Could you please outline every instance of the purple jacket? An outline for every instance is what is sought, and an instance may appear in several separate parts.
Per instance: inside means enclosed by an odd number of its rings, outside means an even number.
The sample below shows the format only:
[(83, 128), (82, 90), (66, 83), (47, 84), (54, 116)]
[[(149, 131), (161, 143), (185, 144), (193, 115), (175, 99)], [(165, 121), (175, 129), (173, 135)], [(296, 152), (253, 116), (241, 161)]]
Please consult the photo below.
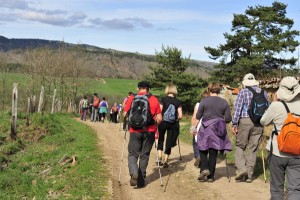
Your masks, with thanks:
[(220, 118), (214, 118), (216, 119), (211, 119), (206, 121), (202, 121), (202, 124), (197, 134), (197, 145), (199, 150), (203, 151), (207, 150), (211, 148), (218, 150), (230, 151), (232, 150), (232, 146), (227, 134), (226, 127), (226, 123), (224, 119)]

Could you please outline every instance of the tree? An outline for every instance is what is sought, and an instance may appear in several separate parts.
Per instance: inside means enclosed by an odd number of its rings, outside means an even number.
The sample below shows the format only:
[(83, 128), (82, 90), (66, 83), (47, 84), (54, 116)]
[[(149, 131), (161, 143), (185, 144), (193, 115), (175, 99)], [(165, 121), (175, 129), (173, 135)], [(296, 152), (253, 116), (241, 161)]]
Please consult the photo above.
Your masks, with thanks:
[(234, 18), (232, 22), (232, 26), (231, 30), (234, 34), (225, 33), (224, 36), (227, 43), (219, 45), (217, 48), (208, 47), (204, 47), (206, 51), (210, 54), (210, 58), (215, 60), (220, 58), (220, 63), (216, 65), (212, 77), (218, 77), (219, 81), (225, 83), (238, 83), (246, 73), (252, 73), (259, 78), (266, 78), (266, 76), (271, 75), (273, 70), (284, 68), (290, 68), (294, 66), (297, 60), (295, 57), (287, 58), (281, 54), (293, 53), (299, 44), (299, 42), (295, 40), (295, 37), (299, 35), (299, 31), (292, 30), (293, 20), (286, 17), (286, 5), (276, 1), (270, 6), (249, 6), (245, 13), (246, 14), (234, 14)]
[(181, 101), (185, 111), (192, 111), (194, 103), (199, 100), (200, 93), (200, 89), (207, 86), (207, 82), (199, 77), (193, 74), (189, 74), (184, 71), (189, 67), (189, 58), (183, 58), (181, 50), (174, 47), (166, 47), (162, 46), (162, 51), (156, 53), (156, 62), (159, 64), (155, 66), (149, 66), (150, 71), (151, 70), (150, 74), (145, 77), (150, 83), (151, 87), (160, 90), (164, 90), (167, 84), (172, 83), (176, 85), (178, 92), (178, 97)]

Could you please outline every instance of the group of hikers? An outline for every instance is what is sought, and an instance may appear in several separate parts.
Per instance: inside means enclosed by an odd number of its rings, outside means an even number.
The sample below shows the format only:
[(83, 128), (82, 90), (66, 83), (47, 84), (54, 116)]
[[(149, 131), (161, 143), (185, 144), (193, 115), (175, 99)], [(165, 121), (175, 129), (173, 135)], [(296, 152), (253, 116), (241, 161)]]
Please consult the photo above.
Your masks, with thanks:
[(120, 114), (122, 110), (122, 105), (120, 104), (114, 103), (109, 110), (108, 102), (107, 102), (105, 97), (103, 97), (101, 101), (97, 93), (94, 93), (92, 99), (91, 97), (90, 102), (87, 98), (85, 94), (79, 102), (79, 105), (80, 119), (86, 121), (88, 115), (87, 114), (89, 110), (90, 116), (90, 120), (93, 122), (99, 121), (103, 122), (108, 119), (107, 113), (109, 113), (109, 121), (114, 123), (118, 123), (119, 122)]
[[(193, 136), (193, 145), (196, 166), (200, 167), (199, 181), (214, 182), (215, 178), (216, 162), (218, 153), (225, 154), (233, 149), (227, 133), (226, 124), (232, 122), (232, 133), (236, 136), (235, 149), (235, 164), (237, 168), (236, 181), (241, 182), (252, 183), (257, 154), (262, 136), (264, 126), (273, 124), (273, 131), (266, 147), (269, 151), (270, 185), (271, 199), (284, 199), (284, 185), (287, 191), (288, 199), (295, 200), (300, 198), (300, 142), (299, 129), (300, 121), (297, 117), (300, 113), (300, 88), (299, 81), (289, 76), (282, 79), (278, 89), (270, 103), (266, 91), (259, 87), (259, 83), (252, 74), (246, 74), (243, 79), (241, 89), (234, 104), (234, 112), (232, 117), (228, 102), (219, 96), (222, 87), (217, 83), (211, 83), (201, 96), (201, 100), (195, 106), (190, 129)], [(159, 100), (149, 93), (150, 86), (148, 82), (143, 81), (138, 83), (138, 94), (130, 96), (124, 108), (124, 117), (129, 116), (130, 136), (128, 147), (128, 165), (131, 178), (129, 183), (133, 186), (145, 187), (146, 169), (148, 164), (150, 152), (154, 142), (156, 129), (159, 133), (157, 149), (158, 153), (158, 163), (162, 163), (162, 167), (168, 167), (168, 159), (171, 153), (171, 149), (175, 146), (179, 132), (179, 121), (182, 117), (182, 108), (180, 100), (176, 99), (177, 91), (176, 86), (172, 84), (167, 85), (165, 92), (166, 96)], [(141, 97), (146, 97), (151, 118), (144, 123), (134, 119), (139, 115), (135, 106)], [(287, 148), (281, 148), (280, 135), (286, 133), (285, 129), (295, 129), (292, 135), (286, 134), (285, 138), (292, 138), (286, 141)], [(285, 128), (287, 119), (289, 113), (294, 113), (293, 128)], [(165, 141), (164, 159), (162, 154)], [(167, 132), (166, 140), (163, 138)]]
[[(225, 155), (233, 148), (226, 129), (227, 124), (231, 123), (232, 134), (236, 137), (235, 144), (235, 165), (238, 171), (234, 179), (238, 182), (252, 183), (257, 154), (261, 140), (264, 126), (273, 125), (273, 130), (266, 147), (269, 152), (268, 160), (270, 171), (270, 187), (271, 199), (282, 200), (284, 196), (284, 187), (286, 187), (287, 195), (289, 200), (300, 200), (300, 194), (300, 118), (300, 87), (299, 82), (296, 78), (288, 76), (281, 80), (279, 88), (271, 101), (266, 91), (259, 87), (259, 83), (252, 74), (245, 74), (242, 83), (242, 87), (237, 96), (232, 114), (228, 102), (220, 96), (221, 84), (211, 82), (199, 98), (199, 102), (195, 105), (191, 123), (190, 132), (193, 136), (193, 146), (195, 161), (194, 165), (200, 168), (198, 179), (201, 182), (214, 182), (218, 153)], [(179, 122), (182, 118), (182, 103), (177, 97), (177, 87), (173, 84), (166, 85), (165, 96), (160, 100), (150, 93), (150, 84), (146, 81), (142, 81), (137, 84), (138, 90), (137, 94), (129, 93), (123, 105), (123, 118), (128, 120), (128, 130), (125, 124), (123, 129), (130, 132), (128, 147), (128, 165), (130, 177), (130, 186), (145, 187), (146, 171), (151, 150), (155, 141), (155, 133), (158, 132), (157, 156), (158, 167), (162, 166), (166, 169), (169, 165), (169, 158), (172, 148), (176, 146), (179, 133)]]

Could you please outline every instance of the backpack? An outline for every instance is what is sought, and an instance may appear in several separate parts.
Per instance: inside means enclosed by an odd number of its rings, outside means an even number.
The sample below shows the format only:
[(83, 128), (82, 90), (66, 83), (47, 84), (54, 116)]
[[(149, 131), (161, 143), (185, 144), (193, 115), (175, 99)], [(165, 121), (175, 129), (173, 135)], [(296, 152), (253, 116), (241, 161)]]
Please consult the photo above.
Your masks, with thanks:
[(148, 99), (151, 97), (151, 94), (148, 94), (144, 95), (135, 95), (131, 104), (130, 111), (129, 109), (128, 121), (131, 128), (136, 129), (145, 129), (149, 126), (155, 124), (155, 122), (152, 115), (150, 111), (150, 107)]
[(117, 106), (113, 106), (112, 109), (112, 111), (113, 113), (118, 112), (118, 107)]
[(251, 120), (254, 124), (259, 124), (262, 116), (266, 110), (269, 106), (269, 102), (268, 101), (265, 97), (264, 95), (264, 91), (262, 88), (260, 93), (258, 93), (251, 87), (245, 87), (247, 88), (251, 91), (253, 95), (248, 111), (249, 116)]
[(88, 107), (88, 101), (85, 99), (83, 99), (81, 103), (82, 110), (83, 109), (87, 109)]
[(96, 109), (97, 108), (99, 107), (100, 99), (99, 98), (95, 96), (93, 100), (93, 105)]
[(291, 113), (288, 107), (284, 101), (281, 101), (285, 107), (286, 110), (288, 115), (284, 122), (279, 135), (278, 134), (277, 130), (275, 125), (274, 124), (275, 129), (275, 133), (277, 136), (278, 147), (281, 152), (288, 153), (296, 155), (300, 155), (300, 119), (299, 117), (295, 117), (296, 114)]
[(168, 106), (166, 111), (164, 112), (163, 119), (165, 122), (174, 123), (176, 120), (176, 110), (175, 106), (171, 103), (170, 102), (169, 106)]

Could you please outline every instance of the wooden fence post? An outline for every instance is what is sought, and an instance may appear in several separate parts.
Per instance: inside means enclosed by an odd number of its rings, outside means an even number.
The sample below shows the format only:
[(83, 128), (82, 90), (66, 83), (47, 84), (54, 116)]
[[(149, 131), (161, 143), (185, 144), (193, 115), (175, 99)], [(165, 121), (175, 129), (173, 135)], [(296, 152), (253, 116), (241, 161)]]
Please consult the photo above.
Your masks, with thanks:
[(17, 86), (18, 88), (18, 83), (14, 83), (13, 86), (12, 103), (12, 116), (11, 131), (11, 135), (10, 135), (12, 140), (16, 140), (16, 134), (17, 118), (17, 109), (18, 95), (18, 91)]
[(54, 89), (54, 94), (53, 95), (52, 102), (51, 113), (53, 114), (54, 113), (54, 109), (56, 96), (56, 89)]
[(34, 96), (31, 96), (31, 111), (30, 109), (31, 113), (37, 112), (36, 111), (36, 95), (32, 95)]
[(43, 108), (44, 100), (44, 92), (45, 94), (44, 90), (44, 86), (41, 86), (41, 90), (40, 95), (38, 109), (38, 113), (41, 113)]
[(30, 99), (31, 101), (30, 97), (28, 97), (27, 106), (27, 113), (26, 117), (27, 121), (26, 122), (26, 126), (29, 126), (29, 123), (30, 119), (29, 119), (31, 108), (31, 103)]

